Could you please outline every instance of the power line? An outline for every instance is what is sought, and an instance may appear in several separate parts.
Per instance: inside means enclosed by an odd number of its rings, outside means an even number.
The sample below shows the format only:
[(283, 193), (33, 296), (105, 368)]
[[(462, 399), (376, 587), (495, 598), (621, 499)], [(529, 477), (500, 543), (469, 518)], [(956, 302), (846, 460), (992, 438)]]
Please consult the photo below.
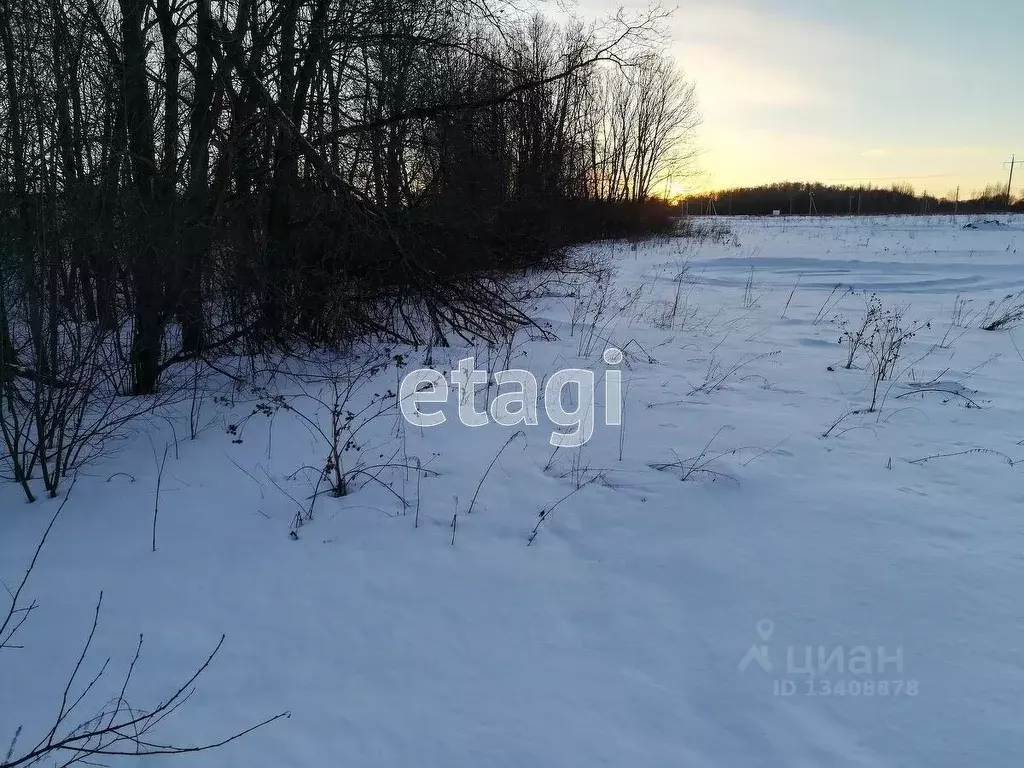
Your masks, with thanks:
[(951, 173), (946, 174), (910, 175), (903, 175), (879, 177), (857, 177), (820, 179), (820, 181), (836, 182), (891, 181), (909, 181), (929, 179), (955, 178), (963, 174)]

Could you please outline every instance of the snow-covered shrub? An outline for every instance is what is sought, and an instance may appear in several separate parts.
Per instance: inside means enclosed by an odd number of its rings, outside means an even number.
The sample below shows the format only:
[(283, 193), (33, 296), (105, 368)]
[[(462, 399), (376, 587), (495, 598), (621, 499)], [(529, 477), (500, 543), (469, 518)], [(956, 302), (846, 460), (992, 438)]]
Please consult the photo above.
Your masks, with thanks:
[(835, 321), (840, 326), (840, 336), (839, 343), (845, 345), (847, 350), (847, 360), (843, 367), (848, 370), (852, 368), (857, 354), (862, 348), (869, 337), (872, 329), (882, 314), (882, 307), (881, 300), (876, 294), (872, 294), (868, 301), (863, 318), (855, 324), (851, 325), (849, 320), (841, 316), (837, 316)]
[(870, 335), (863, 344), (870, 361), (872, 397), (868, 412), (875, 411), (882, 382), (893, 377), (903, 349), (903, 345), (924, 328), (930, 327), (930, 323), (905, 323), (905, 308), (885, 308), (880, 305)]
[(1014, 328), (1024, 321), (1024, 291), (1020, 291), (1014, 294), (1008, 294), (998, 301), (990, 302), (983, 318), (981, 328), (986, 331), (1005, 330)]

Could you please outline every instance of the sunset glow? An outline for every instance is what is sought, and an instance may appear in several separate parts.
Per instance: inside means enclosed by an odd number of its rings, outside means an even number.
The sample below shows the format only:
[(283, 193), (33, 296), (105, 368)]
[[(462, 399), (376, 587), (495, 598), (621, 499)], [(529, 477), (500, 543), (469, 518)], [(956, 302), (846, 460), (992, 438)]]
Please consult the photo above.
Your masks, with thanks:
[[(959, 186), (967, 193), (1007, 178), (1004, 163), (1015, 152), (1024, 154), (1024, 104), (1019, 97), (1019, 34), (1024, 25), (1024, 5), (1016, 0), (979, 0), (967, 6), (947, 0), (869, 0), (853, 3), (830, 0), (792, 0), (783, 4), (766, 0), (729, 0), (707, 3), (685, 0), (669, 22), (673, 53), (696, 82), (704, 120), (699, 135), (699, 174), (686, 184), (671, 183), (672, 191), (709, 189), (791, 180), (884, 185), (901, 180), (941, 197)], [(579, 6), (582, 12), (608, 11), (608, 6), (586, 0)]]

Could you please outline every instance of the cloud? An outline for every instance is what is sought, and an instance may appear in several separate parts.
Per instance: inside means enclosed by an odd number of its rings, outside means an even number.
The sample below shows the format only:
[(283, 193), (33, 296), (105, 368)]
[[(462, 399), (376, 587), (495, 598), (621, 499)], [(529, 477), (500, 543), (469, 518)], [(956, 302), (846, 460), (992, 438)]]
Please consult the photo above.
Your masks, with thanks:
[(926, 82), (934, 78), (935, 62), (916, 51), (884, 37), (832, 23), (784, 14), (786, 9), (745, 5), (739, 0), (720, 0), (710, 3), (699, 0), (686, 0), (671, 24), (677, 54), (697, 83), (700, 97), (709, 110), (733, 117), (757, 112), (757, 107), (804, 108), (823, 121), (872, 119), (857, 108), (870, 101), (904, 96), (907, 78)]
[(753, 59), (737, 53), (725, 45), (708, 43), (686, 46), (686, 68), (697, 82), (702, 101), (707, 106), (719, 106), (725, 109), (740, 108), (747, 106), (777, 106), (782, 107), (827, 106), (831, 98), (829, 93), (804, 78), (781, 69), (767, 68)]
[(732, 127), (753, 121), (776, 120), (775, 129), (781, 121), (795, 124), (797, 130), (808, 130), (810, 122), (824, 115), (839, 115), (851, 109), (841, 88), (846, 63), (862, 58), (866, 42), (847, 31), (824, 23), (752, 10), (735, 3), (721, 2), (702, 4), (689, 0), (674, 18), (672, 29), (676, 53), (697, 85), (700, 102), (709, 126)]

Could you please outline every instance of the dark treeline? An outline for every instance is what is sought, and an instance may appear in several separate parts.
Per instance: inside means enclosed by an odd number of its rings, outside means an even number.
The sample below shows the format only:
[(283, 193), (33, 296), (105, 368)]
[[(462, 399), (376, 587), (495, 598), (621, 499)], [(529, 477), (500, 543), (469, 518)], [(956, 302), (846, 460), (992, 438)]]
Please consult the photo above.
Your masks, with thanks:
[(925, 194), (917, 195), (910, 184), (895, 184), (889, 187), (827, 185), (819, 183), (798, 183), (786, 182), (754, 187), (730, 189), (683, 199), (683, 206), (692, 213), (707, 213), (712, 210), (721, 215), (772, 215), (774, 210), (784, 214), (853, 215), (907, 214), (981, 213), (1015, 211), (1024, 211), (1024, 199), (1008, 204), (1005, 186), (991, 185), (972, 199), (956, 200), (955, 196), (939, 198)]
[(509, 3), (474, 0), (0, 0), (0, 389), (10, 405), (61, 381), (61, 370), (101, 352), (123, 369), (123, 391), (152, 393), (166, 370), (179, 362), (224, 353), (253, 353), (303, 344), (338, 345), (365, 335), (413, 343), (444, 343), (446, 333), (491, 337), (501, 329), (526, 321), (492, 278), (496, 271), (542, 265), (569, 243), (669, 225), (666, 206), (648, 200), (665, 173), (683, 160), (697, 116), (692, 87), (671, 62), (659, 53), (661, 13), (558, 25)]

